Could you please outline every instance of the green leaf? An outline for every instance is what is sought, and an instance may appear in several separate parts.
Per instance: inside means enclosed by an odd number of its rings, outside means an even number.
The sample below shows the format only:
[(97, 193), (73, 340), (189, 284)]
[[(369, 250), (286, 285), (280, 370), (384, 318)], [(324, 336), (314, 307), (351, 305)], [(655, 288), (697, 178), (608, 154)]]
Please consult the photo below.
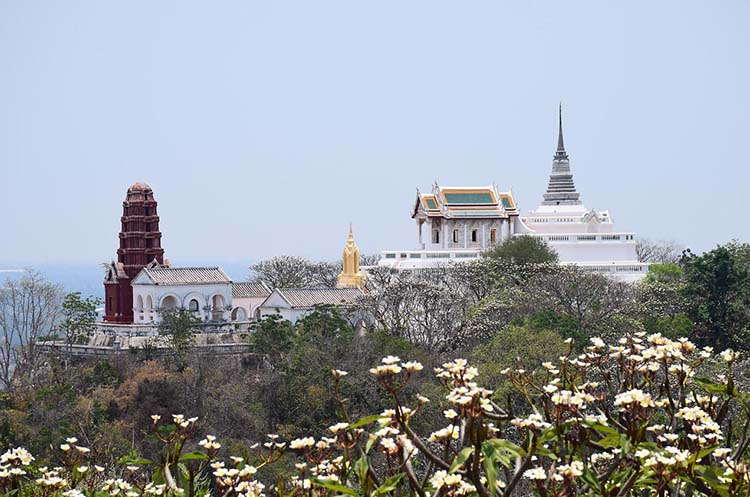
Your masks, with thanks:
[(363, 426), (377, 421), (385, 417), (381, 415), (372, 415), (361, 418), (355, 422), (348, 427), (352, 429), (354, 428), (358, 428)]
[(496, 449), (491, 445), (484, 443), (482, 446), (482, 452), (484, 459), (482, 462), (486, 477), (490, 496), (494, 496), (496, 491), (497, 481), (497, 470), (495, 465), (495, 461), (498, 455)]
[(372, 437), (370, 438), (369, 438), (366, 444), (365, 451), (365, 452), (367, 455), (370, 451), (372, 447), (377, 440), (377, 438)]
[(712, 393), (727, 394), (727, 386), (713, 382), (709, 378), (703, 377), (695, 377), (694, 382), (699, 386), (708, 392)]
[(369, 480), (368, 475), (369, 463), (367, 457), (363, 454), (355, 463), (353, 467), (355, 473), (359, 481), (360, 487), (362, 490), (363, 495), (368, 496), (370, 492), (369, 491)]
[(454, 460), (451, 466), (450, 465), (449, 473), (453, 473), (461, 467), (473, 453), (474, 449), (471, 447), (467, 447), (462, 450)]
[(520, 458), (525, 457), (527, 453), (524, 449), (513, 443), (507, 440), (503, 439), (490, 439), (485, 442), (485, 444), (490, 444), (496, 449), (504, 452), (515, 458)]
[(711, 454), (719, 445), (711, 445), (713, 446), (706, 447), (702, 449), (698, 452), (692, 455), (689, 460), (689, 463), (695, 463), (701, 460), (705, 457)]
[(720, 481), (716, 470), (717, 469), (709, 466), (695, 466), (695, 474), (703, 481), (723, 497), (729, 497), (728, 486)]
[(404, 477), (404, 473), (399, 473), (388, 478), (377, 488), (373, 494), (374, 496), (378, 496), (392, 491), (396, 489), (400, 481)]
[(341, 494), (353, 496), (359, 496), (359, 494), (354, 490), (346, 486), (323, 479), (315, 478), (310, 481), (315, 484), (323, 487), (340, 493)]
[(617, 430), (598, 421), (589, 421), (583, 420), (581, 423), (591, 428), (604, 435), (608, 435), (617, 434)]
[(150, 465), (154, 464), (152, 460), (136, 456), (131, 455), (127, 455), (118, 459), (118, 463), (126, 465)]
[(599, 440), (594, 442), (596, 444), (603, 448), (608, 449), (622, 446), (621, 445), (621, 437), (619, 433), (614, 433), (609, 435), (608, 435)]
[(582, 477), (581, 475), (582, 480), (588, 484), (592, 491), (596, 492), (600, 491), (601, 487), (600, 483), (594, 472), (592, 471), (590, 467), (586, 467), (583, 472)]
[(208, 461), (209, 457), (205, 453), (198, 451), (183, 454), (179, 459), (180, 462), (192, 461), (197, 460), (204, 461)]

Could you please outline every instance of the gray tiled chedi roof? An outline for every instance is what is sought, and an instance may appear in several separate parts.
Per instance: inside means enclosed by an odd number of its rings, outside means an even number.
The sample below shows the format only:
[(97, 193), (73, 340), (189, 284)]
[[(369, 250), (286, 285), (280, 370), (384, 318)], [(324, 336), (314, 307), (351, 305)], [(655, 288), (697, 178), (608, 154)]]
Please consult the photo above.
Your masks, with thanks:
[(221, 268), (217, 267), (200, 267), (178, 268), (165, 268), (145, 268), (143, 269), (156, 284), (173, 285), (208, 284), (222, 284), (231, 283), (231, 280)]
[(261, 282), (236, 282), (232, 284), (232, 298), (264, 298), (269, 296), (272, 292), (268, 286)]
[(292, 307), (311, 307), (317, 305), (349, 305), (353, 303), (364, 294), (362, 290), (358, 288), (285, 288), (276, 290), (283, 295)]

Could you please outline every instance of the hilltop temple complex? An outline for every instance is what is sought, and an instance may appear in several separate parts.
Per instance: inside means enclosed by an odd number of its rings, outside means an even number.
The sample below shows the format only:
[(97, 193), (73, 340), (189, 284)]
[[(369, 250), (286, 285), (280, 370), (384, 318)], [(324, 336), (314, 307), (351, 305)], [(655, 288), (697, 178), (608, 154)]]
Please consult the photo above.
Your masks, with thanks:
[(634, 232), (615, 231), (613, 221), (608, 211), (597, 211), (584, 206), (575, 187), (568, 154), (564, 146), (561, 109), (560, 108), (558, 141), (546, 192), (540, 206), (521, 216), (511, 191), (500, 191), (497, 186), (446, 187), (434, 184), (429, 194), (418, 191), (412, 211), (418, 230), (418, 241), (416, 250), (384, 251), (378, 264), (398, 270), (419, 271), (451, 263), (477, 259), (486, 250), (510, 237), (527, 235), (542, 239), (557, 252), (561, 263), (578, 265), (586, 270), (609, 275), (621, 281), (636, 281), (644, 277), (648, 270), (648, 265), (638, 261), (636, 254), (636, 237)]
[[(560, 109), (557, 145), (546, 190), (539, 206), (523, 215), (511, 190), (502, 190), (495, 184), (484, 186), (446, 186), (435, 183), (427, 193), (418, 190), (410, 212), (417, 228), (415, 250), (383, 251), (379, 264), (396, 270), (419, 271), (457, 262), (475, 260), (486, 250), (513, 237), (526, 235), (544, 240), (558, 254), (561, 264), (573, 264), (626, 281), (635, 281), (645, 276), (649, 265), (637, 262), (635, 233), (615, 230), (611, 214), (585, 207), (576, 188), (563, 138), (562, 115)], [(163, 312), (183, 308), (196, 314), (205, 325), (221, 328), (230, 323), (246, 323), (261, 316), (285, 312), (295, 320), (311, 310), (317, 304), (351, 304), (365, 289), (365, 273), (360, 267), (360, 256), (351, 225), (342, 257), (342, 269), (335, 288), (271, 288), (261, 282), (235, 282), (218, 267), (172, 267), (164, 255), (157, 205), (153, 190), (147, 184), (138, 182), (128, 188), (123, 205), (117, 258), (108, 265), (104, 281), (105, 291), (104, 324), (112, 326), (144, 326), (151, 329), (159, 324)]]
[(274, 289), (262, 282), (235, 282), (219, 267), (173, 267), (165, 257), (161, 242), (162, 235), (153, 190), (145, 183), (137, 182), (128, 188), (124, 202), (117, 256), (107, 267), (104, 280), (105, 298), (104, 318), (100, 330), (112, 333), (125, 333), (154, 334), (165, 312), (183, 309), (194, 313), (208, 330), (221, 330), (246, 328), (251, 320), (275, 313), (281, 314), (293, 321), (312, 311), (316, 305), (349, 305), (362, 294), (366, 277), (360, 269), (360, 252), (355, 243), (351, 224), (342, 257), (342, 270), (338, 277), (337, 288), (292, 288)]

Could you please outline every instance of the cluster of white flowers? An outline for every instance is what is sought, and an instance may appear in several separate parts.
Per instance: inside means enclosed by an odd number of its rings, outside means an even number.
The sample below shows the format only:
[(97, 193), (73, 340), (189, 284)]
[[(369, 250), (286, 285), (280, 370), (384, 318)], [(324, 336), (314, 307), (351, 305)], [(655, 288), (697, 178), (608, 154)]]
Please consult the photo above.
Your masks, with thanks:
[(113, 497), (119, 496), (130, 497), (135, 497), (139, 495), (138, 493), (134, 491), (132, 485), (128, 482), (120, 478), (115, 479), (108, 479), (102, 484), (101, 490)]
[(221, 449), (221, 444), (216, 441), (216, 437), (212, 435), (208, 435), (198, 443), (208, 451), (215, 451)]
[(154, 484), (153, 482), (149, 482), (144, 488), (144, 494), (151, 496), (160, 496), (165, 495), (167, 486), (164, 484)]
[(545, 422), (543, 418), (539, 413), (533, 413), (525, 418), (516, 418), (510, 421), (515, 426), (520, 429), (525, 428), (530, 428), (534, 430), (542, 430), (550, 426), (550, 423)]
[(29, 466), (34, 459), (30, 452), (21, 446), (7, 451), (0, 456), (0, 480), (23, 476), (28, 473), (20, 466)]
[(404, 370), (409, 373), (414, 373), (423, 369), (423, 365), (420, 363), (415, 361), (401, 362), (400, 358), (396, 356), (388, 356), (382, 359), (382, 364), (370, 369), (369, 372), (377, 377), (399, 374)]
[(210, 465), (213, 470), (213, 474), (220, 489), (228, 490), (232, 489), (239, 495), (256, 497), (260, 497), (264, 488), (262, 484), (254, 479), (257, 472), (257, 468), (251, 465), (245, 464), (243, 458), (232, 458), (237, 466), (230, 468), (226, 467), (224, 462), (220, 461), (215, 461)]
[(586, 402), (593, 402), (595, 399), (591, 394), (579, 391), (574, 392), (569, 390), (561, 390), (556, 392), (551, 396), (551, 400), (555, 405), (568, 407), (580, 410), (587, 408)]
[(41, 475), (35, 482), (40, 486), (52, 490), (61, 490), (68, 486), (67, 480), (61, 476), (63, 468), (58, 467), (50, 469), (46, 467), (38, 468)]
[(315, 441), (313, 437), (305, 437), (301, 438), (295, 439), (290, 442), (289, 448), (296, 450), (302, 450), (311, 448), (315, 445)]
[(442, 469), (434, 473), (430, 479), (430, 483), (436, 491), (440, 490), (443, 495), (452, 495), (467, 495), (476, 492), (476, 487), (472, 484), (466, 481), (458, 474), (454, 473), (450, 474)]
[(614, 405), (624, 407), (638, 406), (643, 408), (656, 406), (650, 394), (646, 393), (639, 389), (633, 389), (628, 391), (617, 394), (615, 398)]
[(452, 440), (458, 439), (460, 435), (460, 431), (459, 427), (451, 424), (446, 427), (432, 433), (429, 437), (429, 442), (444, 442)]
[(477, 368), (469, 365), (465, 359), (457, 359), (451, 362), (446, 363), (434, 370), (436, 375), (450, 391), (446, 396), (447, 400), (457, 408), (458, 412), (451, 408), (443, 413), (450, 419), (454, 419), (461, 414), (474, 417), (487, 413), (492, 413), (495, 409), (491, 401), (492, 391), (481, 387), (474, 380), (478, 374)]
[[(181, 428), (185, 429), (189, 427), (195, 423), (198, 419), (197, 417), (185, 418), (185, 416), (181, 414), (173, 414), (172, 417), (175, 424)], [(155, 420), (155, 422), (158, 421), (158, 416)], [(156, 415), (152, 416), (153, 420)]]

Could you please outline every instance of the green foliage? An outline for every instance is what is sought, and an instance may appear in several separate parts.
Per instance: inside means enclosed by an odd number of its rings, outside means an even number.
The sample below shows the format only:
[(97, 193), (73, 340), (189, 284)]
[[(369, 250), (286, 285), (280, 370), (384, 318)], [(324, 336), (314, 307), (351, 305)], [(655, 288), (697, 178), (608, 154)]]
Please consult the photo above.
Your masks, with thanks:
[(673, 263), (652, 263), (649, 267), (649, 271), (644, 279), (646, 283), (671, 283), (679, 281), (683, 275), (683, 271), (679, 264)]
[(274, 357), (288, 352), (294, 344), (294, 332), (292, 324), (288, 321), (283, 319), (280, 315), (275, 314), (265, 317), (257, 323), (253, 325), (253, 332), (251, 336), (251, 347), (254, 352), (262, 354), (268, 354)]
[(166, 336), (169, 344), (173, 351), (173, 356), (176, 367), (180, 370), (184, 369), (187, 365), (186, 355), (190, 347), (193, 343), (195, 333), (201, 331), (202, 320), (195, 313), (185, 309), (175, 309), (173, 310), (166, 310), (161, 312), (161, 320), (159, 324), (159, 331), (160, 335)]
[(680, 260), (684, 272), (685, 284), (685, 293), (689, 301), (688, 315), (696, 325), (696, 338), (699, 342), (724, 348), (728, 346), (745, 349), (750, 348), (750, 294), (750, 245), (731, 242), (698, 256), (687, 250)]
[(548, 246), (544, 240), (534, 237), (524, 235), (524, 236), (511, 237), (507, 239), (502, 243), (484, 253), (484, 256), (489, 258), (498, 259), (518, 265), (533, 264), (555, 263), (559, 260), (556, 252)]
[(497, 395), (503, 396), (510, 390), (511, 385), (506, 376), (500, 373), (507, 368), (515, 369), (534, 370), (543, 362), (552, 361), (565, 354), (569, 348), (555, 331), (542, 327), (537, 327), (537, 323), (528, 322), (521, 324), (513, 324), (505, 327), (496, 333), (489, 342), (475, 348), (472, 352), (472, 362), (476, 364), (482, 375), (483, 382), (492, 385)]
[(96, 307), (101, 303), (101, 300), (90, 296), (82, 300), (80, 292), (73, 292), (66, 295), (62, 303), (62, 320), (59, 326), (65, 337), (68, 344), (83, 344), (87, 343), (88, 339), (95, 330), (97, 317)]

